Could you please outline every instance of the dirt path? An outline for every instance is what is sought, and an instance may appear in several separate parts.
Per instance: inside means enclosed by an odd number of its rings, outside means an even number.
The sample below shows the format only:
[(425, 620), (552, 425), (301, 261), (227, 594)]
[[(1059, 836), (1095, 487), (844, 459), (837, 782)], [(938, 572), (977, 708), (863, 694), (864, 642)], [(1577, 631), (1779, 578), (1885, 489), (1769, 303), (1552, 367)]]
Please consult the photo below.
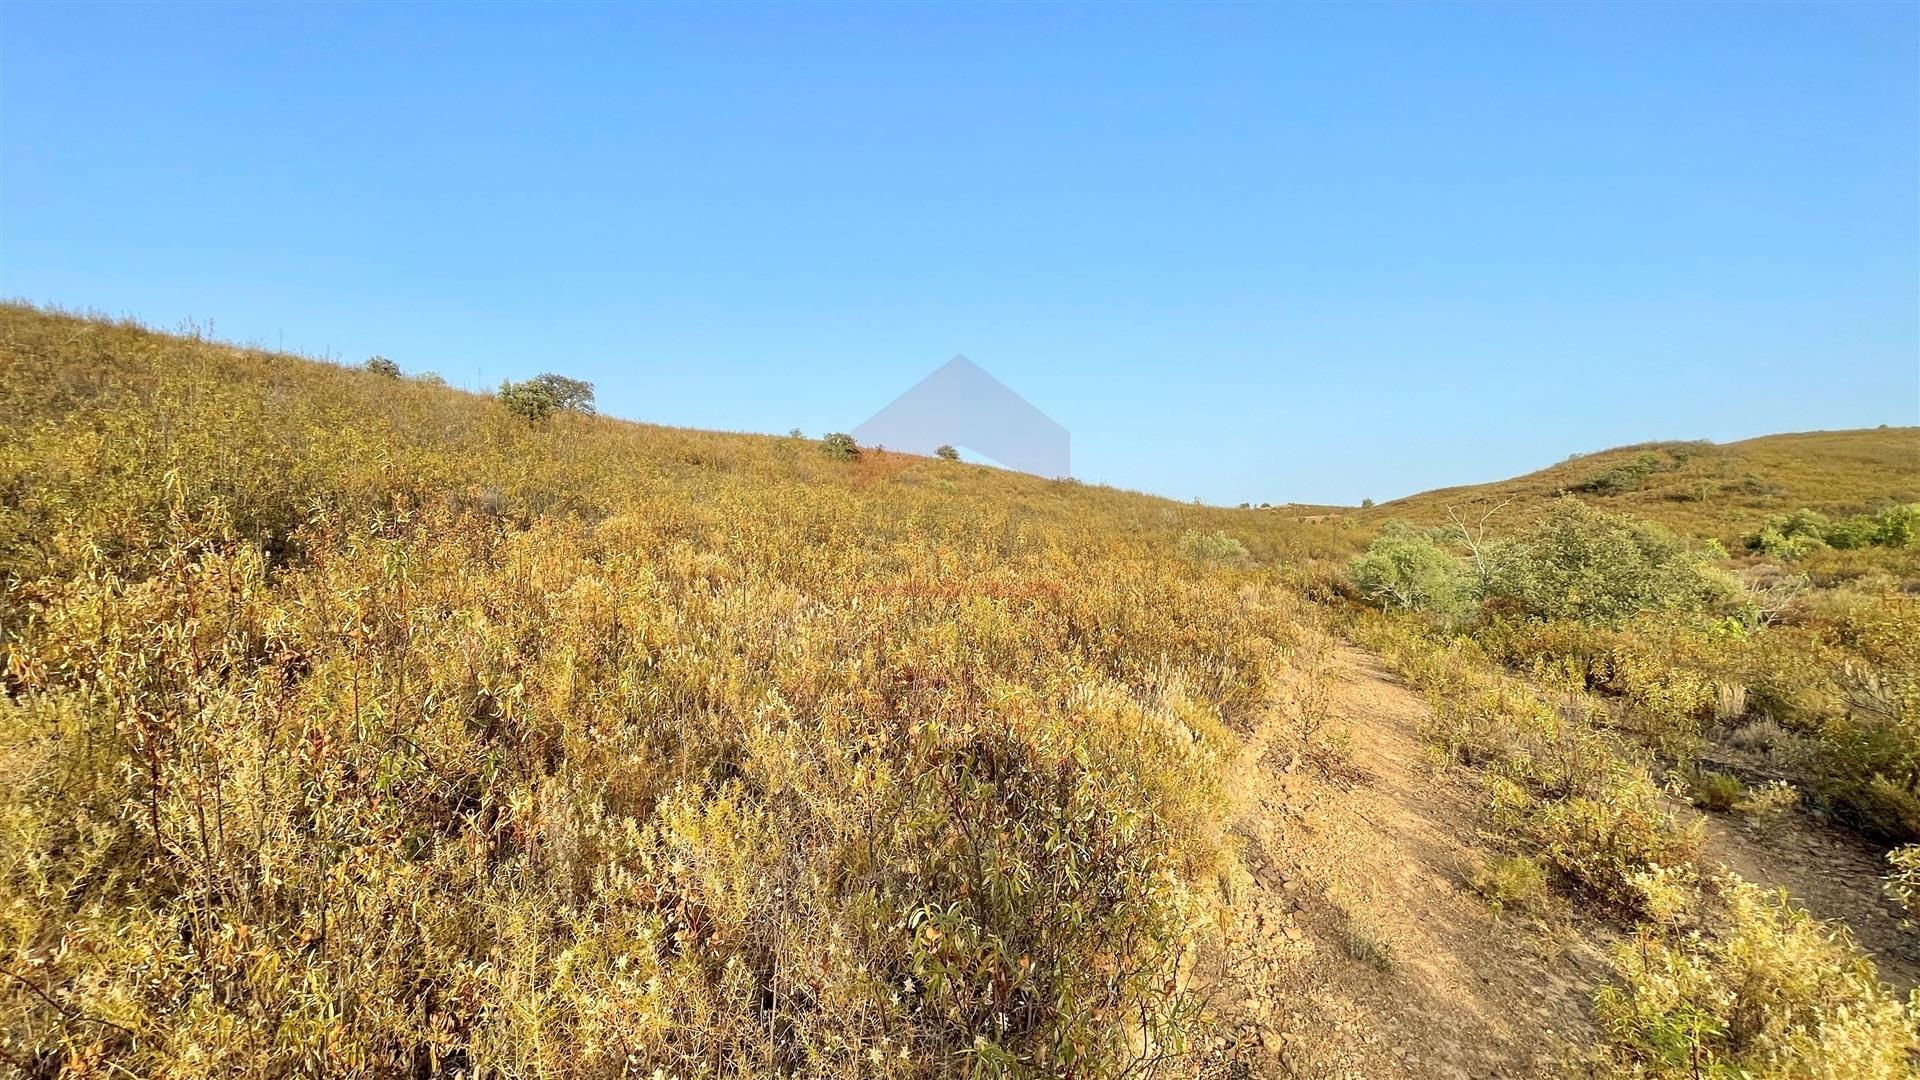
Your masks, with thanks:
[(1718, 862), (1752, 883), (1788, 890), (1792, 900), (1818, 918), (1845, 922), (1861, 948), (1873, 957), (1882, 980), (1894, 986), (1902, 998), (1920, 982), (1920, 933), (1904, 925), (1901, 913), (1878, 887), (1887, 866), (1879, 850), (1856, 835), (1794, 814), (1758, 820), (1737, 814), (1702, 813), (1706, 828), (1702, 863)]
[[(1220, 1077), (1519, 1077), (1557, 1075), (1593, 1038), (1592, 991), (1611, 974), (1607, 954), (1623, 929), (1563, 902), (1544, 915), (1499, 914), (1472, 889), (1472, 872), (1498, 851), (1476, 831), (1478, 790), (1469, 776), (1432, 767), (1420, 731), (1428, 705), (1368, 652), (1327, 639), (1301, 651), (1292, 706), (1249, 739), (1248, 810), (1237, 828), (1246, 842), (1250, 878), (1237, 893), (1223, 943), (1200, 963), (1220, 1023), (1206, 1072)], [(1920, 937), (1879, 892), (1880, 854), (1858, 838), (1796, 814), (1755, 820), (1735, 814), (1702, 814), (1707, 834), (1702, 866), (1719, 863), (1749, 881), (1786, 890), (1819, 918), (1844, 921), (1901, 995), (1920, 984)], [(1327, 732), (1350, 732), (1351, 751), (1344, 766), (1300, 758), (1301, 716), (1325, 715)]]
[(1254, 736), (1256, 805), (1240, 828), (1247, 841), (1252, 879), (1237, 898), (1225, 946), (1202, 964), (1216, 988), (1223, 1033), (1214, 1048), (1215, 1075), (1269, 1077), (1500, 1077), (1550, 1075), (1592, 1036), (1590, 994), (1607, 973), (1606, 949), (1616, 931), (1568, 910), (1543, 920), (1496, 912), (1468, 885), (1473, 871), (1489, 853), (1475, 831), (1475, 791), (1461, 779), (1429, 768), (1419, 730), (1427, 705), (1369, 654), (1348, 646), (1330, 646), (1323, 659), (1325, 713), (1352, 732), (1351, 763), (1333, 772), (1296, 760), (1289, 718)]

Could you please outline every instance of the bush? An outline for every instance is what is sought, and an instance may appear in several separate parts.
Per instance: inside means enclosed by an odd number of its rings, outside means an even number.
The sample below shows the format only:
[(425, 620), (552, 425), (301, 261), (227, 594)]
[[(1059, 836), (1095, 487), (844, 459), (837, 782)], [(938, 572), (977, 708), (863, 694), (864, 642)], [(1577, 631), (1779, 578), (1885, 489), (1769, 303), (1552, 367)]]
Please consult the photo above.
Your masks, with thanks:
[(558, 408), (558, 403), (550, 388), (536, 380), (527, 380), (522, 382), (503, 381), (496, 395), (500, 404), (513, 414), (534, 422), (546, 419)]
[(1497, 909), (1529, 910), (1538, 906), (1545, 892), (1546, 873), (1538, 861), (1525, 855), (1508, 855), (1496, 858), (1475, 870), (1471, 882), (1474, 889)]
[(1885, 892), (1905, 910), (1909, 924), (1920, 924), (1920, 845), (1907, 845), (1889, 852), (1887, 858), (1893, 869), (1885, 877)]
[(839, 460), (850, 460), (858, 457), (862, 451), (851, 435), (837, 432), (824, 435), (820, 443), (820, 449), (828, 457)]
[(532, 421), (543, 420), (559, 409), (590, 415), (595, 412), (594, 389), (592, 383), (544, 372), (535, 378), (519, 382), (503, 381), (496, 398), (512, 413)]
[(1651, 453), (1642, 453), (1633, 460), (1573, 485), (1570, 490), (1578, 492), (1602, 495), (1616, 495), (1638, 490), (1649, 476), (1674, 466)]
[(1237, 539), (1222, 531), (1216, 531), (1210, 534), (1188, 531), (1181, 536), (1180, 549), (1188, 557), (1211, 562), (1226, 562), (1244, 560), (1250, 555), (1244, 545)]
[(1564, 498), (1556, 503), (1545, 519), (1521, 536), (1489, 546), (1486, 592), (1489, 598), (1531, 616), (1553, 619), (1586, 619), (1612, 623), (1648, 610), (1699, 610), (1730, 599), (1738, 589), (1730, 575), (1713, 566), (1710, 553), (1693, 550), (1663, 527)]
[(1350, 562), (1347, 572), (1362, 595), (1386, 609), (1423, 610), (1452, 615), (1461, 612), (1469, 600), (1467, 573), (1460, 561), (1438, 543), (1431, 534), (1395, 521), (1359, 556)]
[(1879, 983), (1874, 964), (1856, 949), (1844, 927), (1819, 922), (1779, 896), (1734, 879), (1722, 886), (1725, 910), (1716, 933), (1693, 933), (1670, 940), (1645, 932), (1615, 954), (1622, 982), (1601, 988), (1595, 1000), (1606, 1041), (1599, 1064), (1621, 1077), (1651, 1078), (1746, 1077), (1755, 1080), (1824, 1077), (1881, 1080), (1909, 1077), (1909, 1053), (1916, 1041), (1915, 1017)]
[(1848, 550), (1872, 547), (1911, 548), (1920, 536), (1920, 504), (1894, 504), (1874, 514), (1857, 515), (1838, 521), (1830, 521), (1825, 515), (1810, 509), (1801, 509), (1790, 514), (1769, 516), (1747, 542), (1749, 549), (1783, 559), (1797, 559), (1824, 548)]
[(401, 370), (398, 364), (391, 360), (379, 355), (369, 357), (363, 362), (362, 369), (370, 373), (390, 378), (398, 378), (401, 374)]
[(959, 459), (957, 449), (953, 446), (949, 444), (938, 447), (935, 452), (935, 456), (941, 460), (950, 461), (955, 461)]
[(1745, 798), (1746, 789), (1738, 778), (1727, 773), (1704, 769), (1698, 769), (1689, 773), (1686, 778), (1690, 801), (1697, 807), (1718, 812), (1730, 811)]
[(0, 1063), (31, 1076), (807, 1077), (1138, 1076), (1187, 1057), (1197, 998), (1186, 972), (1236, 855), (1238, 733), (1276, 701), (1298, 604), (1274, 582), (1186, 560), (1133, 531), (1162, 504), (1104, 491), (1019, 505), (1030, 485), (983, 472), (960, 509), (929, 485), (872, 493), (811, 481), (823, 468), (770, 441), (614, 423), (570, 424), (564, 444), (467, 395), (400, 392), (357, 372), (0, 307), (0, 400), (19, 421), (0, 455), (0, 640), (0, 967)]

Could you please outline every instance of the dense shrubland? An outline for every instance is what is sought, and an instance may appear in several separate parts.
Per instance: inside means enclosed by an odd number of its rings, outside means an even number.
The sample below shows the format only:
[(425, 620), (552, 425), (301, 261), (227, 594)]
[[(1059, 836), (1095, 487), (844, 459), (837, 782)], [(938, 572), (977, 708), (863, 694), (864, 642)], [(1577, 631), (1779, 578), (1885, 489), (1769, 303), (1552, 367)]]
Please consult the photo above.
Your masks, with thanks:
[(0, 1051), (11, 1070), (33, 1075), (1105, 1075), (1180, 1060), (1193, 1016), (1181, 964), (1234, 866), (1225, 834), (1236, 729), (1270, 704), (1294, 625), (1272, 566), (1309, 555), (1312, 530), (1266, 531), (1185, 555), (1182, 536), (1216, 537), (1228, 513), (895, 455), (826, 458), (801, 442), (651, 429), (600, 419), (555, 402), (534, 425), (513, 404), (192, 339), (8, 308), (0, 320), (0, 403), (15, 425), (0, 454), (5, 699), (0, 709)]
[(1887, 506), (1875, 513), (1853, 515), (1836, 521), (1815, 510), (1801, 509), (1790, 514), (1769, 516), (1758, 531), (1747, 539), (1748, 548), (1781, 559), (1799, 559), (1821, 548), (1848, 550), (1876, 547), (1906, 549), (1920, 544), (1920, 502)]
[[(0, 310), (0, 405), (15, 422), (0, 453), (0, 776), (0, 1058), (23, 1075), (1097, 1076), (1183, 1068), (1198, 1025), (1184, 964), (1237, 870), (1232, 838), (1242, 734), (1265, 709), (1295, 717), (1303, 758), (1335, 770), (1345, 734), (1324, 707), (1331, 647), (1301, 597), (1349, 610), (1348, 629), (1429, 691), (1436, 756), (1479, 777), (1497, 856), (1474, 885), (1506, 910), (1529, 911), (1550, 890), (1637, 924), (1648, 936), (1623, 966), (1598, 1064), (1631, 1075), (1897, 1075), (1911, 1023), (1839, 943), (1788, 910), (1703, 875), (1663, 784), (1682, 776), (1698, 803), (1776, 813), (1799, 795), (1695, 760), (1735, 734), (1804, 781), (1811, 804), (1888, 837), (1920, 836), (1913, 606), (1887, 590), (1905, 549), (1828, 546), (1770, 577), (1631, 517), (1569, 501), (1493, 532), (1389, 528), (1341, 574), (1359, 533), (859, 448), (849, 436), (757, 438), (643, 427), (592, 416), (589, 385), (549, 374), (488, 397), (246, 349), (10, 307)], [(1688, 448), (1641, 475), (1636, 498), (1717, 458)], [(1894, 897), (1920, 892), (1911, 850), (1890, 862)]]
[[(1908, 841), (1920, 839), (1920, 616), (1913, 598), (1884, 586), (1874, 593), (1853, 585), (1820, 589), (1765, 564), (1736, 568), (1712, 542), (1692, 546), (1663, 528), (1566, 498), (1512, 537), (1486, 539), (1451, 530), (1390, 526), (1348, 568), (1359, 592), (1383, 608), (1422, 613), (1468, 637), (1511, 669), (1562, 666), (1610, 701), (1609, 723), (1685, 767), (1712, 741), (1727, 742), (1757, 723), (1769, 725), (1768, 767), (1808, 785), (1823, 810), (1873, 836)], [(1874, 520), (1899, 521), (1898, 507)]]

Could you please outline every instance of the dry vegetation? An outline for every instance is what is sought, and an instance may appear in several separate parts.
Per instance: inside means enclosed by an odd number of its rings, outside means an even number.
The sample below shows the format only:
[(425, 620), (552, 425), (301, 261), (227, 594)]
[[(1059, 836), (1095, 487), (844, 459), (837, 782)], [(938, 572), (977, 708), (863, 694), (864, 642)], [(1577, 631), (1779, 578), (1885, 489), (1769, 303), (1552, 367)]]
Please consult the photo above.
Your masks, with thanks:
[(1651, 443), (1574, 456), (1558, 464), (1511, 480), (1425, 492), (1347, 514), (1371, 525), (1397, 519), (1428, 525), (1446, 525), (1448, 507), (1477, 514), (1500, 504), (1510, 507), (1500, 520), (1509, 526), (1532, 519), (1559, 495), (1570, 494), (1703, 538), (1718, 538), (1730, 548), (1759, 527), (1765, 517), (1806, 507), (1837, 515), (1861, 512), (1880, 502), (1920, 502), (1920, 427), (1783, 434), (1730, 443), (1686, 442)]
[[(1210, 1023), (1188, 971), (1242, 877), (1240, 770), (1250, 734), (1284, 713), (1302, 766), (1341, 776), (1348, 732), (1324, 717), (1332, 627), (1377, 650), (1430, 695), (1434, 757), (1483, 784), (1488, 869), (1473, 887), (1510, 913), (1577, 904), (1637, 936), (1593, 1012), (1606, 1033), (1587, 1067), (1627, 1076), (1893, 1076), (1909, 1069), (1914, 1021), (1844, 934), (1703, 865), (1673, 788), (1734, 814), (1822, 812), (1892, 841), (1920, 831), (1920, 670), (1905, 548), (1814, 552), (1796, 566), (1722, 555), (1620, 518), (1526, 510), (1480, 544), (1399, 529), (1370, 572), (1439, 574), (1384, 614), (1350, 582), (1344, 564), (1389, 516), (1437, 524), (1414, 499), (1321, 525), (808, 440), (677, 431), (463, 393), (380, 366), (356, 369), (11, 305), (0, 310), (0, 582), (5, 661), (0, 743), (0, 1061), (24, 1076), (1120, 1076), (1200, 1070)], [(1768, 515), (1805, 506), (1840, 517), (1916, 496), (1909, 430), (1791, 437), (1696, 451), (1590, 503), (1641, 512), (1732, 546)], [(1355, 910), (1348, 954), (1384, 979), (1401, 963)], [(1639, 460), (1635, 450), (1568, 463), (1553, 490)], [(1598, 528), (1625, 569), (1565, 563)], [(1912, 899), (1916, 855), (1895, 855), (1892, 895)]]
[(1308, 556), (1306, 531), (1271, 528), (1225, 547), (1212, 537), (1235, 515), (954, 463), (874, 454), (838, 461), (804, 440), (707, 435), (561, 413), (531, 423), (485, 399), (414, 381), (11, 307), (0, 324), (0, 404), (15, 424), (0, 460), (6, 695), (0, 726), (0, 1053), (27, 1075), (772, 1075), (1112, 1074), (1182, 1054), (1193, 1018), (1178, 966), (1234, 858), (1219, 830), (1233, 729), (1266, 705), (1291, 626), (1271, 568)]

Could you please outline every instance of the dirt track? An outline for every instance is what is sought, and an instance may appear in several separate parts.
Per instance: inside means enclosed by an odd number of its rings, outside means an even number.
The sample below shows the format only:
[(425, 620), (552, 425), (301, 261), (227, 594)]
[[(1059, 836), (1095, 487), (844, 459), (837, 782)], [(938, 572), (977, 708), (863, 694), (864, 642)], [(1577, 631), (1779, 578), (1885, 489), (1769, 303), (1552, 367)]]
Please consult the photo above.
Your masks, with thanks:
[[(1298, 758), (1288, 715), (1276, 716), (1250, 739), (1248, 812), (1237, 828), (1246, 841), (1251, 878), (1236, 894), (1224, 944), (1203, 957), (1199, 971), (1213, 995), (1221, 1031), (1209, 1054), (1209, 1075), (1262, 1077), (1520, 1077), (1558, 1075), (1594, 1037), (1591, 994), (1610, 972), (1607, 954), (1626, 928), (1564, 902), (1539, 917), (1497, 912), (1470, 887), (1471, 874), (1498, 848), (1475, 828), (1477, 789), (1469, 777), (1432, 766), (1420, 734), (1427, 703), (1363, 649), (1325, 643), (1316, 706), (1352, 735), (1349, 763), (1332, 769)], [(1777, 821), (1762, 832), (1710, 815), (1706, 855), (1756, 882), (1786, 888), (1820, 917), (1846, 919), (1903, 993), (1920, 973), (1920, 935), (1902, 928), (1878, 894), (1874, 856), (1858, 842), (1800, 819)]]

